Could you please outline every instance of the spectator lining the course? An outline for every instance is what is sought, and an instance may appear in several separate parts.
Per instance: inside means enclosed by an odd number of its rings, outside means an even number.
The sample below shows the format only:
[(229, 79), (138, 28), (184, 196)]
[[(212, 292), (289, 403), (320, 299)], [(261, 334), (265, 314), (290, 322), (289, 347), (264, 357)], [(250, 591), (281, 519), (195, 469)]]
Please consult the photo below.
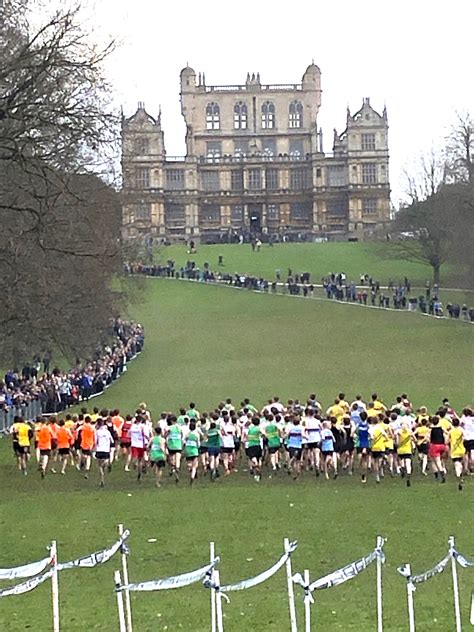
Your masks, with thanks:
[(56, 367), (50, 371), (51, 352), (45, 352), (43, 359), (43, 373), (41, 373), (40, 355), (35, 356), (32, 363), (26, 363), (21, 372), (16, 368), (7, 372), (0, 384), (0, 410), (6, 411), (12, 408), (24, 406), (34, 400), (40, 401), (42, 413), (56, 413), (101, 393), (127, 369), (127, 363), (135, 357), (142, 350), (144, 342), (144, 329), (139, 323), (125, 322), (118, 318), (111, 323), (111, 333), (113, 337), (111, 341), (98, 346), (92, 359), (82, 365), (78, 360), (76, 366), (65, 372)]

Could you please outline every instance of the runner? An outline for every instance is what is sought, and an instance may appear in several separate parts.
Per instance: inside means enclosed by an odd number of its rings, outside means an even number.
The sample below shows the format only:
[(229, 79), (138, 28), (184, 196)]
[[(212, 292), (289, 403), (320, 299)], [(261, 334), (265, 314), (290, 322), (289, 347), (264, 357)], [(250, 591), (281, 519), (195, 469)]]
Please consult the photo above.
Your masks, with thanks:
[(189, 432), (186, 437), (184, 444), (184, 453), (190, 478), (190, 486), (194, 483), (196, 476), (198, 464), (199, 450), (199, 434), (196, 428), (196, 421), (192, 419), (189, 423)]
[(464, 483), (463, 476), (463, 461), (466, 453), (466, 449), (464, 443), (465, 438), (463, 429), (460, 426), (460, 420), (456, 418), (452, 420), (452, 427), (448, 434), (448, 438), (451, 458), (453, 462), (455, 474), (458, 481), (458, 489), (462, 492)]
[(434, 415), (431, 419), (430, 441), (429, 454), (431, 459), (432, 467), (436, 481), (440, 478), (442, 483), (446, 483), (446, 469), (443, 460), (444, 455), (447, 453), (446, 441), (448, 437), (448, 433), (442, 429), (439, 424), (439, 417)]
[(121, 427), (120, 440), (120, 445), (122, 452), (122, 456), (126, 459), (125, 463), (124, 470), (128, 472), (130, 471), (130, 465), (132, 457), (131, 452), (131, 438), (130, 433), (133, 422), (131, 415), (127, 415)]
[(120, 414), (120, 409), (116, 409), (111, 412), (111, 420), (116, 434), (116, 438), (114, 441), (114, 445), (112, 449), (111, 453), (110, 464), (118, 460), (119, 456), (119, 446), (121, 443), (122, 428), (125, 422), (124, 418)]
[(260, 428), (260, 420), (256, 415), (252, 420), (251, 425), (247, 428), (246, 441), (247, 445), (246, 449), (246, 453), (249, 460), (250, 469), (250, 473), (253, 474), (254, 478), (258, 483), (261, 479), (261, 470), (262, 448), (261, 437), (262, 439), (262, 432)]
[(15, 417), (15, 421), (11, 428), (11, 432), (13, 437), (13, 443), (14, 451), (16, 455), (19, 468), (26, 477), (27, 474), (27, 465), (30, 453), (31, 440), (33, 439), (34, 435), (33, 431), (30, 425), (24, 421), (23, 417)]
[(66, 427), (64, 419), (58, 422), (57, 441), (57, 446), (61, 467), (60, 474), (65, 475), (67, 465), (69, 457), (70, 457), (71, 449), (74, 440), (73, 433)]
[(100, 487), (105, 487), (105, 472), (109, 465), (111, 457), (111, 451), (114, 444), (114, 439), (104, 419), (99, 417), (96, 422), (95, 427), (95, 457), (98, 462), (100, 477)]
[(344, 415), (342, 422), (342, 429), (345, 433), (341, 458), (342, 458), (342, 469), (352, 476), (354, 469), (354, 452), (355, 446), (354, 442), (355, 426), (348, 415)]
[[(166, 437), (170, 470), (170, 477), (174, 474), (176, 483), (179, 483), (179, 473), (181, 462), (181, 456), (183, 445), (183, 432), (182, 427), (177, 424), (177, 416), (171, 415), (168, 419), (168, 427)], [(197, 419), (197, 417), (193, 417), (192, 419)]]
[(145, 465), (144, 460), (146, 447), (148, 443), (148, 439), (142, 417), (140, 415), (136, 416), (133, 424), (130, 430), (131, 446), (131, 456), (134, 462), (134, 466), (137, 471), (137, 479), (139, 483), (141, 481)]
[(472, 410), (469, 408), (465, 408), (460, 420), (460, 424), (464, 432), (464, 445), (466, 450), (465, 461), (465, 471), (471, 475), (474, 475), (474, 418)]
[(290, 420), (286, 430), (288, 441), (288, 447), (290, 460), (288, 474), (293, 473), (293, 480), (295, 480), (301, 475), (301, 462), (303, 454), (303, 434), (304, 430), (300, 424), (300, 418), (297, 415)]
[(154, 435), (148, 445), (151, 467), (155, 469), (155, 486), (160, 489), (161, 486), (161, 481), (164, 469), (166, 465), (166, 442), (163, 436), (163, 432), (161, 427), (157, 425), (154, 430)]
[(326, 479), (329, 480), (329, 469), (332, 468), (334, 473), (334, 479), (336, 479), (338, 474), (337, 469), (337, 456), (335, 452), (335, 438), (332, 431), (333, 425), (328, 421), (324, 421), (322, 425), (321, 438), (321, 450), (323, 458), (323, 466)]
[(406, 483), (407, 487), (411, 487), (412, 461), (413, 448), (417, 439), (406, 422), (403, 422), (400, 427), (395, 432), (395, 438), (397, 445), (397, 454), (401, 462), (401, 473), (402, 477), (406, 477)]
[(381, 422), (375, 418), (372, 421), (372, 425), (369, 430), (371, 439), (371, 455), (373, 459), (373, 466), (376, 478), (376, 482), (379, 483), (383, 477), (383, 461), (385, 457), (385, 447), (388, 436)]
[(315, 414), (314, 410), (311, 408), (307, 408), (305, 412), (305, 417), (303, 423), (307, 439), (307, 443), (306, 445), (309, 458), (310, 469), (314, 471), (316, 476), (320, 476), (320, 466), (321, 431), (322, 425), (320, 419)]
[(362, 409), (359, 413), (359, 422), (356, 426), (356, 449), (359, 459), (358, 467), (361, 472), (361, 480), (364, 485), (367, 481), (367, 473), (370, 450), (370, 428), (366, 411)]
[(225, 476), (229, 476), (234, 465), (235, 435), (236, 430), (231, 417), (228, 415), (226, 410), (223, 410), (222, 429), (222, 440), (223, 446), (222, 448)]
[(84, 478), (88, 480), (88, 475), (90, 470), (92, 454), (94, 448), (95, 438), (95, 434), (94, 427), (91, 422), (91, 418), (87, 415), (80, 430), (80, 440), (81, 458), (80, 469), (85, 470)]
[(209, 463), (210, 479), (214, 482), (219, 476), (218, 468), (222, 442), (221, 433), (216, 423), (218, 416), (214, 415), (207, 431), (207, 444)]
[(270, 463), (273, 473), (280, 469), (279, 460), (278, 460), (281, 441), (280, 429), (276, 422), (276, 419), (270, 414), (267, 419), (267, 423), (264, 430), (264, 434), (268, 443), (268, 450), (270, 458)]
[(414, 431), (417, 446), (418, 458), (420, 462), (422, 475), (427, 476), (427, 470), (429, 447), (430, 429), (428, 425), (429, 423), (429, 416), (423, 416), (418, 416), (418, 424)]
[(51, 449), (53, 436), (48, 423), (43, 421), (40, 428), (38, 432), (38, 446), (40, 453), (40, 466), (41, 476), (44, 480), (47, 470), (48, 463), (51, 453)]

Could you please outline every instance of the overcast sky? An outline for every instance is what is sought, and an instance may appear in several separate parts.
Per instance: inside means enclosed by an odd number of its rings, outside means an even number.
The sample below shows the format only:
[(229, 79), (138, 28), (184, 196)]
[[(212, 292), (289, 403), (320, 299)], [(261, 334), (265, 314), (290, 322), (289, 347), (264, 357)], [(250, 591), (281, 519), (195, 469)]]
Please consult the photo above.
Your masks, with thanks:
[(108, 70), (126, 114), (131, 114), (141, 99), (152, 116), (157, 114), (160, 103), (167, 155), (184, 155), (184, 127), (179, 104), (179, 72), (188, 62), (197, 72), (205, 71), (207, 85), (244, 83), (247, 72), (260, 72), (262, 83), (298, 83), (312, 58), (322, 71), (322, 104), (318, 121), (325, 137), (324, 150), (330, 153), (334, 126), (340, 132), (344, 130), (347, 104), (354, 113), (367, 95), (380, 113), (386, 103), (388, 112), (391, 179), (394, 203), (398, 200), (404, 188), (403, 169), (423, 151), (441, 145), (458, 111), (474, 110), (474, 91), (472, 77), (474, 3), (470, 0), (453, 0), (441, 3), (430, 0), (366, 0), (360, 1), (332, 0), (328, 2), (297, 0), (274, 2), (258, 0), (184, 0), (165, 2), (153, 0), (94, 0), (94, 22), (103, 33), (118, 37), (123, 43), (109, 64)]

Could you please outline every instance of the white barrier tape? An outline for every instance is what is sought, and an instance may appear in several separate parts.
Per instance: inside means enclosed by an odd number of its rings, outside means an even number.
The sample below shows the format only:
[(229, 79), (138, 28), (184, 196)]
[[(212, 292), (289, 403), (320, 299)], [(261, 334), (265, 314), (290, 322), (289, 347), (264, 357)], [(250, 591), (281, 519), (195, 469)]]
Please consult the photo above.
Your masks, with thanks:
[(314, 603), (312, 595), (313, 591), (325, 589), (339, 585), (357, 576), (360, 572), (364, 570), (374, 561), (380, 557), (383, 564), (385, 561), (385, 555), (382, 548), (385, 540), (382, 540), (381, 544), (373, 550), (370, 554), (335, 571), (323, 577), (316, 580), (310, 584), (305, 583), (303, 577), (300, 573), (296, 573), (292, 578), (293, 582), (301, 585), (304, 591), (304, 599)]
[(464, 556), (455, 549), (453, 549), (452, 552), (453, 555), (456, 560), (462, 568), (474, 567), (474, 561)]
[(34, 589), (45, 581), (51, 578), (54, 572), (56, 571), (52, 568), (47, 571), (41, 575), (31, 578), (26, 581), (11, 587), (0, 590), (0, 598), (13, 595), (19, 595), (30, 591)]
[(57, 564), (57, 570), (60, 571), (76, 568), (92, 568), (98, 565), (106, 563), (108, 561), (120, 550), (125, 553), (128, 553), (128, 549), (124, 541), (130, 536), (130, 530), (125, 530), (118, 540), (110, 547), (83, 557), (64, 563)]
[(221, 558), (217, 557), (211, 563), (194, 571), (162, 579), (138, 583), (133, 583), (116, 587), (116, 591), (154, 591), (174, 589), (186, 586), (200, 581), (209, 575)]
[(20, 578), (28, 578), (37, 575), (43, 571), (52, 561), (51, 557), (47, 557), (42, 560), (32, 563), (8, 569), (0, 569), (0, 580), (10, 580)]
[(416, 590), (415, 584), (422, 583), (435, 576), (443, 572), (448, 564), (452, 556), (450, 551), (445, 558), (444, 558), (437, 564), (431, 569), (420, 574), (416, 575), (411, 575), (408, 573), (407, 566), (405, 565), (396, 569), (398, 572), (407, 579), (408, 586), (412, 591)]
[(232, 584), (220, 586), (213, 582), (209, 579), (205, 580), (204, 585), (220, 593), (223, 598), (229, 603), (230, 601), (226, 593), (228, 592), (245, 590), (256, 586), (264, 582), (275, 574), (284, 566), (291, 555), (296, 549), (298, 545), (296, 541), (289, 543), (288, 547), (285, 552), (277, 562), (273, 566), (254, 577)]

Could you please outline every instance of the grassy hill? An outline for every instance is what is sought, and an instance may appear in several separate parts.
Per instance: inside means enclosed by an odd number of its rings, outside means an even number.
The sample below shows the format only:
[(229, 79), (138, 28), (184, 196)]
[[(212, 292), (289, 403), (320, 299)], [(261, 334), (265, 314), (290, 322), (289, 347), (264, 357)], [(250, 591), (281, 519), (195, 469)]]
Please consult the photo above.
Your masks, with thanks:
[[(43, 482), (33, 467), (26, 478), (15, 469), (8, 438), (0, 438), (0, 527), (2, 535), (0, 567), (10, 567), (43, 558), (48, 542), (58, 540), (60, 562), (89, 553), (115, 541), (118, 522), (131, 529), (129, 569), (131, 582), (159, 578), (194, 569), (207, 562), (209, 541), (215, 540), (223, 583), (252, 576), (268, 567), (280, 556), (285, 535), (301, 542), (293, 561), (295, 572), (309, 567), (312, 578), (319, 577), (371, 551), (378, 533), (387, 537), (384, 577), (385, 631), (400, 632), (407, 630), (405, 581), (396, 573), (396, 567), (410, 561), (415, 573), (430, 568), (446, 554), (448, 535), (455, 534), (460, 551), (471, 556), (474, 551), (472, 523), (474, 479), (468, 479), (461, 494), (450, 475), (445, 486), (416, 474), (409, 490), (398, 477), (362, 486), (357, 477), (341, 476), (336, 482), (317, 479), (308, 471), (297, 483), (284, 474), (255, 483), (241, 462), (238, 474), (212, 483), (200, 475), (195, 488), (188, 488), (184, 474), (178, 487), (166, 475), (163, 488), (157, 491), (149, 474), (141, 485), (119, 465), (108, 477), (106, 489), (99, 491), (95, 465), (89, 481), (72, 468), (63, 476), (49, 474)], [(133, 410), (140, 401), (146, 401), (154, 415), (194, 400), (203, 411), (227, 396), (238, 402), (247, 396), (260, 405), (270, 396), (303, 398), (314, 391), (326, 406), (341, 389), (350, 397), (360, 392), (367, 398), (375, 389), (387, 403), (406, 390), (416, 405), (435, 407), (447, 395), (457, 409), (472, 401), (472, 327), (466, 323), (431, 319), (420, 314), (380, 311), (361, 307), (167, 280), (134, 278), (129, 284), (145, 289), (140, 299), (134, 291), (130, 314), (146, 326), (146, 347), (117, 384), (89, 404)], [(62, 631), (69, 632), (118, 630), (112, 572), (121, 566), (118, 557), (100, 569), (69, 571), (60, 574)], [(158, 631), (209, 632), (209, 594), (198, 586), (165, 593), (144, 593), (133, 596), (134, 629), (138, 632)], [(375, 566), (347, 584), (318, 593), (313, 611), (315, 628), (326, 631), (366, 632), (375, 629)], [(285, 632), (289, 629), (284, 573), (248, 592), (231, 594), (231, 603), (225, 606), (225, 632), (269, 631)], [(10, 632), (51, 629), (50, 588), (47, 582), (30, 594), (2, 599), (0, 629)], [(417, 631), (442, 632), (453, 628), (453, 609), (449, 570), (416, 590)], [(467, 626), (473, 570), (459, 570), (463, 620)], [(267, 268), (276, 267), (275, 249), (253, 255), (268, 256)], [(302, 601), (298, 592), (299, 625), (303, 622)], [(338, 270), (334, 263), (323, 271)], [(302, 256), (301, 269), (309, 268)]]

